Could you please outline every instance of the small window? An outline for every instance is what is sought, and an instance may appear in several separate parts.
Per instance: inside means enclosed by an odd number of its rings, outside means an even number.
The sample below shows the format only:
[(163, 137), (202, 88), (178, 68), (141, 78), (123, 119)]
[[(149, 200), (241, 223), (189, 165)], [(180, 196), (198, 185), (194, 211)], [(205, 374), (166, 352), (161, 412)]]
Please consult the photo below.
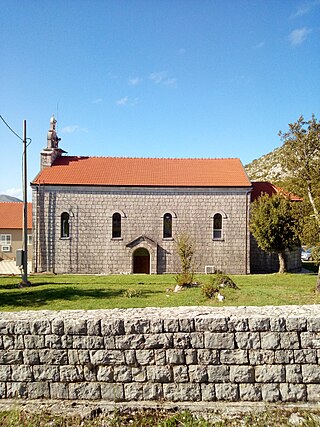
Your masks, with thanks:
[(113, 214), (112, 219), (112, 238), (121, 238), (121, 214), (117, 212)]
[(69, 218), (69, 214), (67, 212), (63, 212), (61, 216), (61, 238), (69, 238), (70, 236)]
[(222, 216), (220, 213), (216, 213), (214, 216), (213, 221), (213, 239), (221, 239), (222, 237)]
[(172, 238), (172, 216), (170, 213), (166, 213), (163, 218), (163, 238)]
[(30, 235), (27, 235), (27, 245), (32, 245), (32, 234), (28, 234)]
[(0, 237), (0, 245), (11, 245), (11, 234), (1, 234)]

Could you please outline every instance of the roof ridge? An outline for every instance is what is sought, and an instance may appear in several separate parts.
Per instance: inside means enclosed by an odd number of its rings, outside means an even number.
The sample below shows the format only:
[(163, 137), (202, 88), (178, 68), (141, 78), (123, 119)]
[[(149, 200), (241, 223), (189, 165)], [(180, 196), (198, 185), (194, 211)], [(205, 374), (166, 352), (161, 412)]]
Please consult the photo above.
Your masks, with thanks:
[(148, 160), (152, 159), (159, 160), (240, 160), (240, 158), (238, 157), (142, 157), (120, 156), (89, 156), (83, 155), (85, 156), (79, 156), (76, 155), (72, 156), (63, 156), (58, 159), (69, 158), (80, 158), (103, 159), (107, 158), (112, 159), (140, 159), (138, 160), (144, 159)]

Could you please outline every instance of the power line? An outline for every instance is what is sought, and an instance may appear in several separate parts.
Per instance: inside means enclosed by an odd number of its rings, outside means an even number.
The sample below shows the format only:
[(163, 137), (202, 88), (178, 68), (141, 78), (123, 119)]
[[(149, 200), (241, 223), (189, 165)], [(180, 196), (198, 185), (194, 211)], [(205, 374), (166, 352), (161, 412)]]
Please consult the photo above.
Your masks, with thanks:
[[(20, 137), (9, 125), (2, 116), (1, 114), (0, 117), (0, 118), (3, 122), (14, 135), (23, 142), (23, 138)], [(27, 138), (25, 139), (29, 141), (29, 142), (27, 146), (31, 144), (32, 140), (31, 138)]]

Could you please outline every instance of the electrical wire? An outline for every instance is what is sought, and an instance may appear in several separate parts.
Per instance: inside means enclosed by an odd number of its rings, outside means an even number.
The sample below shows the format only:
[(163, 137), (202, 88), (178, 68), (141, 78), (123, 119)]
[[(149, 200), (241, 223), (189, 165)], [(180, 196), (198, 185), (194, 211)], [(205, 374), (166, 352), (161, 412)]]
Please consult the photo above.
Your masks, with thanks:
[[(0, 117), (0, 118), (3, 122), (14, 135), (23, 142), (24, 142), (23, 138), (20, 137), (9, 125), (5, 120), (1, 114)], [(31, 144), (32, 140), (31, 138), (26, 138), (26, 141), (30, 141), (29, 142), (27, 145), (27, 147)]]

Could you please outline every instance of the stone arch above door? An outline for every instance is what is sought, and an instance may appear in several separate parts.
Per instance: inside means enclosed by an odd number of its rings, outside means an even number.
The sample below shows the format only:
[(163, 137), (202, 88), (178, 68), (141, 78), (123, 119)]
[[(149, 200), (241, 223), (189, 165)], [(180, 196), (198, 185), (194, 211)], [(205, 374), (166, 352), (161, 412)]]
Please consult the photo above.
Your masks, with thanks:
[[(158, 244), (153, 240), (145, 235), (141, 235), (132, 241), (125, 246), (129, 249), (129, 253), (131, 260), (131, 272), (134, 273), (135, 267), (135, 252), (140, 249), (142, 250), (139, 254), (143, 254), (143, 249), (149, 253), (149, 274), (157, 274), (157, 250)], [(136, 252), (136, 256), (138, 256), (137, 254)], [(146, 252), (145, 255), (146, 257)], [(146, 263), (146, 258), (145, 261)]]

